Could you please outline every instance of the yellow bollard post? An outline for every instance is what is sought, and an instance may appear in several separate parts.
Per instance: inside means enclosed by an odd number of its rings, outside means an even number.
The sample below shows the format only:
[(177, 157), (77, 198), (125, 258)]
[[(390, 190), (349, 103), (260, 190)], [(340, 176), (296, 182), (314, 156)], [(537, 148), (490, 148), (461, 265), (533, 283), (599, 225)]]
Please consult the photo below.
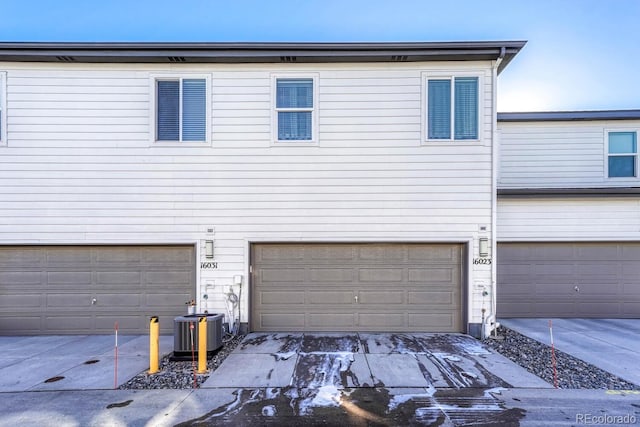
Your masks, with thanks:
[(159, 320), (157, 316), (153, 316), (150, 320), (150, 368), (148, 372), (150, 374), (154, 374), (159, 372)]
[(202, 374), (207, 373), (207, 316), (199, 317), (198, 336), (198, 374)]

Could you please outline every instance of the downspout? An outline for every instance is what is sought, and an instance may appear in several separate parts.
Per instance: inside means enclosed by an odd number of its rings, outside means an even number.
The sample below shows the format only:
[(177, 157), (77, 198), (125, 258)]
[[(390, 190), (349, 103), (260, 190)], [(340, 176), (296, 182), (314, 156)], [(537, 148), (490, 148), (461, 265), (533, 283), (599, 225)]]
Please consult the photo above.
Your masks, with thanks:
[[(497, 118), (497, 83), (498, 69), (506, 53), (506, 48), (502, 46), (499, 55), (492, 68), (492, 167), (492, 190), (491, 201), (492, 205), (491, 212), (491, 255), (492, 259), (491, 268), (491, 311), (486, 320), (489, 326), (489, 333), (491, 332), (492, 326), (497, 328), (496, 310), (497, 306), (496, 300), (497, 278), (497, 267), (496, 263), (497, 247), (497, 190), (498, 158), (498, 141)], [(484, 334), (485, 324), (482, 324), (483, 336), (488, 336), (489, 334)]]

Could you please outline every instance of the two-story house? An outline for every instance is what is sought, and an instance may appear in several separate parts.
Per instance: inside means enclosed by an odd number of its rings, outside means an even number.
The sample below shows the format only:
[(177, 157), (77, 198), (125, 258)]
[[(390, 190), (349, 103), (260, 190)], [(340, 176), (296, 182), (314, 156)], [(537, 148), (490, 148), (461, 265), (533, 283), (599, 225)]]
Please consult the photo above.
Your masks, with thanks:
[(224, 313), (227, 322), (252, 331), (452, 331), (480, 335), (482, 321), (489, 326), (495, 321), (496, 264), (491, 261), (495, 250), (497, 161), (496, 76), (524, 45), (521, 41), (434, 43), (260, 43), (234, 44), (186, 43), (1, 43), (0, 55), (0, 334), (109, 333), (117, 320), (121, 332), (138, 333), (147, 330), (149, 316), (159, 315), (163, 332), (172, 331), (173, 317), (186, 313), (185, 303), (195, 299), (198, 312)]
[(640, 128), (640, 110), (617, 111), (548, 112), (532, 113), (505, 113), (497, 115), (500, 137), (500, 164), (498, 178), (498, 262), (497, 313), (499, 317), (569, 317), (640, 318), (640, 193), (638, 143)]

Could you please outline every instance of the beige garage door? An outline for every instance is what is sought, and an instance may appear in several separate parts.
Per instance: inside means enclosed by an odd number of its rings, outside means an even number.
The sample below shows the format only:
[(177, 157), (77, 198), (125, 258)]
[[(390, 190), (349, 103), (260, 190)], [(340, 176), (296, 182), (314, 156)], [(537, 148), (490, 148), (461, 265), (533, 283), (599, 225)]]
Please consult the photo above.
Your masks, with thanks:
[(193, 246), (0, 246), (0, 335), (43, 334), (113, 333), (114, 324), (117, 320), (120, 333), (147, 333), (150, 315), (159, 315), (162, 333), (171, 333), (173, 329), (173, 317), (186, 313), (185, 302), (193, 298), (195, 287), (195, 250)]
[(462, 307), (462, 245), (454, 244), (256, 244), (252, 246), (251, 315), (251, 329), (257, 331), (417, 331), (459, 332), (463, 330)]
[(640, 318), (640, 243), (620, 242), (599, 242), (591, 243), (498, 243), (497, 274), (498, 283), (497, 294), (497, 312), (499, 317), (575, 317), (598, 318)]

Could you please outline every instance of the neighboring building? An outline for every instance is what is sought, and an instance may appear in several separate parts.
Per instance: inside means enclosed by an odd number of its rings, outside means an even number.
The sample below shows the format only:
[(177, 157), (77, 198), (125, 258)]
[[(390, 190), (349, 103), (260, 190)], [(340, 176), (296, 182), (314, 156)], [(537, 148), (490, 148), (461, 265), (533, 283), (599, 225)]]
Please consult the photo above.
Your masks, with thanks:
[(638, 151), (638, 136), (640, 132), (640, 110), (616, 111), (505, 113), (497, 115), (500, 132), (500, 163), (498, 183), (498, 264), (497, 313), (499, 317), (569, 317), (640, 318), (640, 167)]
[[(174, 316), (186, 313), (185, 302), (196, 299), (199, 311), (220, 312), (252, 331), (449, 331), (480, 335), (482, 320), (489, 326), (495, 321), (495, 262), (497, 137), (496, 77), (525, 43), (499, 42), (340, 44), (126, 44), (0, 43), (0, 334), (110, 333), (116, 320), (122, 333), (144, 333), (150, 315), (159, 315), (163, 332), (171, 332)], [(518, 221), (506, 215), (511, 198), (500, 207), (503, 222)], [(506, 190), (514, 172), (505, 169), (501, 183)], [(522, 239), (517, 232), (501, 236), (506, 240)]]

